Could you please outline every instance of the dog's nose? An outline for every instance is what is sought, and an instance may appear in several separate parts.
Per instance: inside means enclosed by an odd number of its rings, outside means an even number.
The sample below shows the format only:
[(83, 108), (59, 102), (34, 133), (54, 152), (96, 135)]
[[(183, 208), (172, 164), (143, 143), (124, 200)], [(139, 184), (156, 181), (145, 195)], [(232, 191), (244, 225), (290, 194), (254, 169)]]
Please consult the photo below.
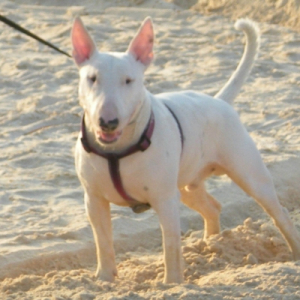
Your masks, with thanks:
[(106, 121), (101, 117), (99, 120), (99, 124), (102, 130), (105, 131), (112, 131), (116, 129), (119, 123), (119, 120), (117, 118), (112, 120)]

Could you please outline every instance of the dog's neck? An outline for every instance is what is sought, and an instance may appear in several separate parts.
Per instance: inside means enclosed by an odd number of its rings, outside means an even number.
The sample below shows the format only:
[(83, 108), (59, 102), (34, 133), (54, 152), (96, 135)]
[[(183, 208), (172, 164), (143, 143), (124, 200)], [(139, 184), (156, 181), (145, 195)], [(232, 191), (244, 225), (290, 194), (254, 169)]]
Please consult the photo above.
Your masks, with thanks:
[(138, 142), (149, 121), (150, 116), (151, 112), (151, 101), (147, 94), (146, 90), (143, 100), (139, 103), (134, 112), (131, 119), (127, 125), (123, 130), (122, 134), (118, 140), (114, 143), (105, 145), (100, 144), (91, 128), (89, 119), (88, 115), (85, 116), (86, 132), (87, 138), (89, 143), (94, 149), (106, 152), (115, 153), (119, 153), (130, 147)]

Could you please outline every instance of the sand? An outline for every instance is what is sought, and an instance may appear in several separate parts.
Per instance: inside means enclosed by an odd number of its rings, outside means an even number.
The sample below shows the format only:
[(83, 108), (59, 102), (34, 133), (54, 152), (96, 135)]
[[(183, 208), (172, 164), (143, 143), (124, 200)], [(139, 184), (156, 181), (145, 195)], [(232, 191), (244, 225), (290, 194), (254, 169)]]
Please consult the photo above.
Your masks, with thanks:
[[(96, 267), (95, 248), (91, 230), (84, 211), (83, 192), (75, 173), (73, 153), (82, 111), (78, 103), (77, 95), (78, 73), (72, 60), (28, 38), (3, 24), (0, 24), (0, 143), (1, 147), (0, 160), (0, 299), (47, 299), (51, 300), (74, 299), (190, 299), (300, 299), (300, 262), (293, 262), (288, 247), (270, 219), (255, 202), (224, 176), (208, 180), (207, 188), (223, 205), (221, 220), (222, 233), (202, 241), (203, 221), (199, 215), (182, 205), (181, 210), (182, 241), (185, 263), (185, 284), (162, 284), (163, 266), (160, 228), (155, 213), (151, 210), (138, 216), (125, 208), (111, 206), (119, 276), (114, 283), (106, 283), (93, 278)], [(158, 0), (104, 1), (38, 0), (0, 1), (0, 12), (66, 51), (71, 53), (70, 32), (73, 17), (80, 14), (102, 51), (124, 51), (144, 17), (151, 15), (155, 24), (156, 38), (155, 49), (156, 59), (147, 72), (145, 82), (149, 90), (154, 93), (187, 89), (195, 89), (213, 95), (221, 88), (235, 68), (241, 56), (244, 45), (243, 34), (233, 29), (234, 19), (241, 11), (232, 1), (180, 1), (166, 2)], [(234, 104), (243, 122), (256, 143), (273, 177), (280, 201), (289, 211), (296, 226), (300, 231), (300, 104), (299, 100), (300, 36), (296, 27), (281, 21), (272, 21), (273, 10), (266, 9), (256, 16), (245, 3), (244, 10), (258, 22), (262, 33), (261, 51), (251, 74)], [(253, 5), (277, 5), (277, 12), (287, 13), (289, 5), (296, 5), (299, 1), (252, 1)], [(206, 9), (220, 5), (218, 10)]]
[(191, 0), (187, 1), (173, 0), (172, 2), (176, 3), (182, 7), (194, 9), (195, 10), (207, 14), (218, 14), (229, 17), (234, 20), (241, 17), (247, 17), (260, 22), (266, 22), (286, 26), (298, 31), (300, 30), (300, 20), (299, 16), (300, 10), (300, 2), (297, 0), (250, 0), (252, 1), (244, 0)]

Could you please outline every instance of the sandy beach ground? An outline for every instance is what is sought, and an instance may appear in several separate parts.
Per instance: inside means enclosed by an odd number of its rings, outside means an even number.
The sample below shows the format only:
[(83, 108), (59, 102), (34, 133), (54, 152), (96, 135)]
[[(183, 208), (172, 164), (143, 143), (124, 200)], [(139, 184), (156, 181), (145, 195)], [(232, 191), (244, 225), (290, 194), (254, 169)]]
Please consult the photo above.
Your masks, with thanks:
[[(73, 150), (78, 133), (81, 114), (77, 96), (78, 74), (72, 60), (28, 38), (5, 25), (0, 23), (0, 222), (0, 299), (88, 300), (93, 299), (158, 299), (282, 299), (287, 300), (300, 299), (300, 262), (291, 262), (291, 254), (283, 239), (269, 218), (256, 203), (225, 176), (210, 179), (207, 183), (208, 190), (219, 200), (223, 208), (221, 217), (222, 233), (203, 242), (203, 222), (200, 215), (181, 205), (182, 242), (185, 264), (185, 284), (162, 284), (163, 266), (160, 228), (154, 210), (137, 216), (126, 208), (111, 206), (119, 275), (115, 283), (102, 282), (93, 277), (96, 267), (95, 248), (91, 230), (84, 210), (83, 193), (74, 169)], [(186, 89), (198, 90), (213, 95), (221, 88), (236, 67), (242, 54), (245, 40), (243, 34), (234, 30), (234, 18), (239, 15), (239, 6), (234, 6), (234, 1), (186, 1), (139, 0), (131, 1), (12, 0), (0, 2), (0, 13), (71, 53), (70, 30), (74, 16), (80, 15), (94, 37), (100, 49), (104, 51), (124, 51), (144, 18), (149, 15), (153, 18), (156, 35), (155, 48), (156, 58), (146, 75), (145, 84), (151, 92), (156, 93)], [(294, 12), (293, 18), (297, 18), (297, 9), (289, 11), (287, 7), (298, 1), (266, 1), (266, 5), (272, 4), (276, 10), (268, 9), (260, 16), (253, 14), (260, 8), (246, 10), (246, 16), (253, 17), (258, 23), (262, 33), (260, 54), (249, 78), (235, 101), (234, 106), (258, 147), (273, 177), (280, 201), (289, 211), (300, 232), (300, 87), (300, 35), (297, 20), (293, 23), (271, 18), (273, 14)]]

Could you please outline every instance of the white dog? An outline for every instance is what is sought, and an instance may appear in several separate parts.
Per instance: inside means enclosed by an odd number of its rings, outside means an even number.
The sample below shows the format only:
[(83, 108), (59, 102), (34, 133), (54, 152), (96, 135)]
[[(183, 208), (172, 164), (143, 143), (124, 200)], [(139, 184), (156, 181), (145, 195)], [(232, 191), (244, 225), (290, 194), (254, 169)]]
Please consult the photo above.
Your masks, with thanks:
[(271, 177), (253, 141), (241, 123), (237, 114), (229, 103), (234, 99), (249, 73), (258, 48), (258, 31), (253, 23), (247, 20), (239, 20), (236, 24), (236, 28), (245, 31), (247, 42), (244, 54), (238, 68), (221, 91), (214, 98), (198, 92), (190, 91), (153, 95), (146, 90), (143, 84), (144, 72), (153, 59), (153, 45), (154, 37), (151, 19), (146, 19), (133, 39), (125, 53), (98, 52), (94, 43), (78, 17), (74, 23), (72, 32), (73, 56), (80, 73), (79, 93), (80, 103), (84, 110), (82, 129), (77, 143), (75, 156), (77, 173), (84, 188), (86, 209), (92, 227), (97, 249), (98, 266), (96, 276), (102, 280), (113, 281), (117, 273), (113, 245), (110, 212), (110, 203), (123, 206), (129, 206), (136, 212), (141, 212), (151, 206), (158, 214), (163, 236), (165, 271), (164, 283), (183, 282), (183, 269), (181, 248), (179, 208), (180, 199), (189, 207), (199, 212), (204, 219), (205, 225), (204, 238), (220, 232), (219, 218), (221, 206), (205, 189), (204, 180), (211, 175), (226, 174), (261, 205), (272, 218), (286, 240), (293, 254), (294, 259), (300, 259), (300, 238), (285, 209), (279, 204)]

